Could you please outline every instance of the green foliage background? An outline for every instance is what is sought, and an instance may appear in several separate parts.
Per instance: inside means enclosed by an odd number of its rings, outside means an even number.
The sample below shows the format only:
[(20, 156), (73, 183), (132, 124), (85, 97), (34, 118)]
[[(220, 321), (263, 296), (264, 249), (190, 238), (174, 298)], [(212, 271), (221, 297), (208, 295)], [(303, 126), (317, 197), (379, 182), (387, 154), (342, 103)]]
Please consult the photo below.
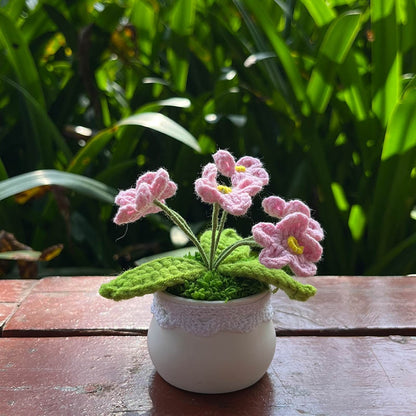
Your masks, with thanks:
[[(192, 183), (215, 149), (227, 148), (237, 156), (248, 154), (261, 157), (272, 178), (264, 194), (306, 200), (325, 229), (325, 257), (319, 268), (319, 274), (408, 274), (416, 271), (416, 88), (416, 2), (412, 0), (355, 1), (347, 0), (165, 0), (74, 1), (54, 0), (0, 0), (0, 227), (36, 249), (63, 241), (66, 250), (50, 265), (61, 273), (100, 272), (127, 266), (132, 259), (172, 248), (168, 233), (170, 224), (158, 214), (121, 230), (110, 222), (115, 210), (111, 203), (117, 188), (130, 188), (139, 172), (164, 166), (179, 185), (179, 194), (169, 203), (197, 228), (207, 222), (206, 209), (194, 197)], [(238, 222), (239, 233), (246, 236), (254, 221), (267, 218), (258, 208)], [(46, 194), (35, 193), (25, 204), (14, 195), (40, 185), (51, 185)]]

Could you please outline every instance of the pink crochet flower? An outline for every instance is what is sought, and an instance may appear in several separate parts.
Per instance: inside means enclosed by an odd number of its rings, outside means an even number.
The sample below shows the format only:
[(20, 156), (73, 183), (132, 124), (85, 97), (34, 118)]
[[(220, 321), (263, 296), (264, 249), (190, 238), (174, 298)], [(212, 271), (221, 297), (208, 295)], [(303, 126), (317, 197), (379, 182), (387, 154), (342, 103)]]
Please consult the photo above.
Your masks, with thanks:
[(250, 196), (253, 196), (261, 190), (263, 186), (267, 185), (269, 181), (269, 177), (260, 160), (256, 158), (248, 156), (242, 157), (236, 163), (235, 159), (230, 152), (223, 150), (218, 150), (213, 156), (214, 161), (219, 172), (223, 175), (231, 178), (232, 186), (237, 186), (240, 182), (244, 181), (248, 178), (253, 182), (258, 182), (258, 188), (250, 188)]
[(154, 172), (148, 172), (139, 177), (134, 188), (120, 191), (116, 197), (115, 202), (119, 207), (117, 214), (114, 218), (114, 222), (119, 225), (136, 221), (141, 218), (149, 214), (160, 212), (162, 210), (152, 202), (155, 200), (165, 203), (165, 199), (172, 197), (176, 192), (177, 186), (174, 182), (170, 180), (168, 172), (161, 168)]
[(316, 239), (308, 233), (309, 219), (304, 213), (290, 213), (277, 224), (267, 223), (259, 223), (252, 227), (252, 231), (254, 239), (258, 244), (264, 247), (260, 253), (259, 260), (265, 267), (279, 269), (285, 266), (289, 266), (294, 273), (299, 276), (311, 276), (315, 274), (317, 269), (315, 262), (319, 261), (322, 255), (322, 248)]
[(319, 242), (324, 238), (324, 233), (322, 228), (319, 223), (315, 220), (311, 218), (311, 213), (309, 207), (300, 200), (292, 200), (287, 202), (281, 198), (276, 196), (271, 196), (264, 199), (262, 203), (262, 207), (267, 214), (273, 217), (281, 219), (285, 217), (290, 214), (298, 212), (306, 215), (309, 219), (308, 233)]
[(195, 191), (204, 202), (212, 204), (217, 203), (227, 212), (233, 215), (238, 216), (244, 215), (250, 207), (252, 203), (251, 195), (259, 186), (258, 182), (248, 177), (236, 184), (236, 186), (229, 187), (218, 183), (217, 180), (218, 171), (216, 165), (212, 163), (208, 163), (204, 168), (201, 177), (195, 181)]

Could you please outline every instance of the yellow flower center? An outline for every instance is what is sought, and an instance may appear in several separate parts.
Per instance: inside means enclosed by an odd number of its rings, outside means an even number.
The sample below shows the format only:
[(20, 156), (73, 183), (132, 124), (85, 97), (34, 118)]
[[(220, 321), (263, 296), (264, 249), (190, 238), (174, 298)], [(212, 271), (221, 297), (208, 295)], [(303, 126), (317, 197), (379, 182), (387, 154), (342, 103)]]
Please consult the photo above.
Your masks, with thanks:
[(236, 172), (244, 172), (246, 171), (246, 167), (242, 165), (236, 165), (235, 168)]
[(217, 188), (220, 192), (224, 194), (228, 194), (231, 193), (232, 189), (233, 188), (222, 185), (218, 185)]
[(303, 246), (300, 246), (297, 240), (294, 236), (289, 236), (287, 240), (288, 246), (291, 251), (295, 254), (299, 255), (303, 254), (304, 248)]

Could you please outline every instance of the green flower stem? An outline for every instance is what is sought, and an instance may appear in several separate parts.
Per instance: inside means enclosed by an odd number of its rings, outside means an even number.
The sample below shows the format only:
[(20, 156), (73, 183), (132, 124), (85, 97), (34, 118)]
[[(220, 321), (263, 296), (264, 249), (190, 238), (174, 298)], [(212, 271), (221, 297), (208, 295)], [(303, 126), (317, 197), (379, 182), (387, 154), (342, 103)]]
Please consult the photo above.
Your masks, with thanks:
[(260, 247), (258, 243), (257, 244), (253, 238), (254, 237), (247, 237), (247, 238), (240, 240), (229, 246), (220, 253), (213, 266), (212, 270), (216, 270), (216, 269), (227, 256), (231, 254), (232, 251), (241, 246), (247, 245), (253, 247)]
[(216, 253), (219, 243), (221, 235), (222, 232), (225, 226), (226, 221), (227, 217), (227, 213), (224, 209), (222, 212), (222, 213), (219, 226), (218, 225), (217, 237), (216, 237), (214, 253)]
[(218, 203), (214, 203), (213, 207), (212, 216), (212, 228), (211, 243), (210, 252), (209, 265), (209, 269), (212, 270), (212, 268), (216, 251), (216, 238), (218, 223), (218, 219), (220, 207)]
[(177, 225), (188, 237), (198, 250), (201, 255), (203, 262), (206, 267), (210, 269), (208, 258), (199, 241), (185, 220), (180, 214), (168, 207), (168, 206), (157, 200), (154, 200), (153, 203), (157, 206), (163, 210), (163, 211), (173, 223)]

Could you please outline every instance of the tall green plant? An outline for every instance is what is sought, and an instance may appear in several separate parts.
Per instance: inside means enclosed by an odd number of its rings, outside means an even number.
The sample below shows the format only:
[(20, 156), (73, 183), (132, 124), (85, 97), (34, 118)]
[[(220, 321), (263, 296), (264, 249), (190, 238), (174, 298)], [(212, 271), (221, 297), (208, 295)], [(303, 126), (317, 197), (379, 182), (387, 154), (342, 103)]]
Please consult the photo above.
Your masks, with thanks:
[[(342, 274), (403, 274), (416, 270), (415, 177), (415, 144), (412, 133), (415, 121), (416, 11), (415, 1), (319, 0), (314, 1), (238, 0), (182, 0), (178, 2), (131, 1), (88, 1), (40, 0), (34, 8), (22, 1), (6, 1), (0, 13), (0, 97), (0, 178), (4, 180), (32, 170), (49, 169), (85, 176), (115, 188), (131, 187), (138, 172), (164, 165), (180, 185), (183, 193), (173, 204), (198, 228), (207, 217), (186, 194), (194, 192), (188, 172), (197, 170), (215, 148), (227, 148), (237, 155), (248, 154), (261, 157), (274, 179), (274, 188), (268, 192), (305, 200), (312, 207), (326, 230), (324, 259), (319, 273)], [(167, 226), (159, 216), (130, 230), (120, 242), (111, 225), (112, 206), (69, 191), (18, 206), (10, 197), (0, 204), (0, 224), (33, 246), (55, 242), (64, 233), (77, 246), (67, 258), (62, 254), (59, 261), (75, 264), (115, 264), (110, 259), (116, 251), (132, 253), (133, 247), (146, 247), (145, 252), (168, 248)], [(54, 232), (45, 233), (45, 223), (61, 224)], [(262, 212), (252, 211), (253, 221), (264, 217)], [(132, 257), (145, 253), (140, 249)]]
[[(70, 247), (77, 243), (88, 246), (88, 257), (74, 250), (63, 260), (77, 264), (87, 263), (105, 266), (111, 264), (112, 252), (104, 254), (105, 246), (115, 252), (108, 234), (108, 227), (101, 224), (109, 221), (111, 213), (109, 209), (114, 191), (103, 183), (114, 186), (133, 181), (138, 170), (158, 162), (158, 157), (149, 157), (144, 150), (151, 146), (154, 155), (167, 146), (165, 138), (170, 137), (200, 153), (200, 147), (194, 136), (173, 119), (190, 106), (190, 101), (169, 91), (151, 91), (154, 84), (148, 87), (143, 97), (135, 93), (137, 85), (143, 85), (144, 78), (152, 72), (139, 59), (132, 41), (133, 27), (120, 22), (136, 9), (134, 4), (121, 6), (111, 3), (77, 2), (69, 6), (63, 1), (41, 1), (32, 9), (23, 2), (9, 2), (0, 13), (0, 50), (5, 64), (0, 70), (0, 87), (3, 98), (0, 104), (1, 116), (5, 126), (0, 132), (1, 152), (1, 200), (8, 199), (0, 205), (0, 227), (16, 234), (21, 240), (40, 247), (54, 240), (64, 241)], [(20, 197), (14, 201), (9, 197), (30, 190), (34, 198), (21, 207), (15, 205), (26, 199)], [(81, 198), (96, 198), (105, 204), (89, 201), (85, 205)], [(52, 186), (52, 193), (44, 194), (45, 186)], [(154, 224), (156, 228), (165, 229), (164, 223)], [(68, 190), (80, 191), (75, 194), (68, 194)], [(109, 240), (101, 244), (97, 244), (102, 238)], [(181, 149), (178, 144), (172, 155)], [(119, 60), (111, 59), (117, 53)], [(161, 81), (164, 75), (158, 70)], [(183, 88), (176, 88), (181, 95)]]
[[(411, 2), (355, 2), (353, 11), (348, 7), (351, 2), (337, 2), (337, 7), (324, 3), (299, 2), (290, 16), (286, 14), (283, 20), (290, 21), (291, 30), (279, 31), (278, 22), (270, 19), (277, 4), (270, 1), (260, 12), (255, 2), (248, 0), (237, 4), (245, 3), (257, 21), (257, 27), (269, 41), (269, 47), (276, 52), (276, 68), (286, 74), (289, 86), (294, 75), (287, 73), (287, 65), (280, 57), (275, 38), (286, 35), (286, 45), (290, 39), (292, 60), (297, 61), (297, 70), (303, 72), (304, 78), (297, 88), (306, 90), (307, 99), (300, 99), (294, 109), (295, 117), (288, 117), (280, 111), (273, 111), (280, 124), (277, 140), (283, 143), (297, 141), (300, 146), (294, 145), (295, 152), (301, 152), (305, 158), (310, 178), (310, 192), (303, 194), (306, 199), (313, 198), (327, 230), (326, 266), (331, 273), (406, 273), (414, 271), (416, 265), (411, 253), (416, 250), (414, 243), (416, 227), (411, 215), (415, 202), (415, 144), (411, 133), (416, 117), (413, 98), (414, 84), (410, 83), (405, 91), (406, 83), (405, 76), (414, 78), (413, 46), (408, 42), (409, 36), (416, 36), (415, 29), (407, 24), (415, 17), (415, 4)], [(287, 132), (293, 123), (297, 127), (291, 134)], [(303, 43), (306, 34), (312, 48)], [(313, 31), (304, 33), (309, 26)], [(257, 54), (265, 51), (253, 50)], [(253, 36), (253, 46), (257, 43)], [(298, 182), (297, 175), (292, 176)], [(269, 27), (274, 24), (274, 31)]]

